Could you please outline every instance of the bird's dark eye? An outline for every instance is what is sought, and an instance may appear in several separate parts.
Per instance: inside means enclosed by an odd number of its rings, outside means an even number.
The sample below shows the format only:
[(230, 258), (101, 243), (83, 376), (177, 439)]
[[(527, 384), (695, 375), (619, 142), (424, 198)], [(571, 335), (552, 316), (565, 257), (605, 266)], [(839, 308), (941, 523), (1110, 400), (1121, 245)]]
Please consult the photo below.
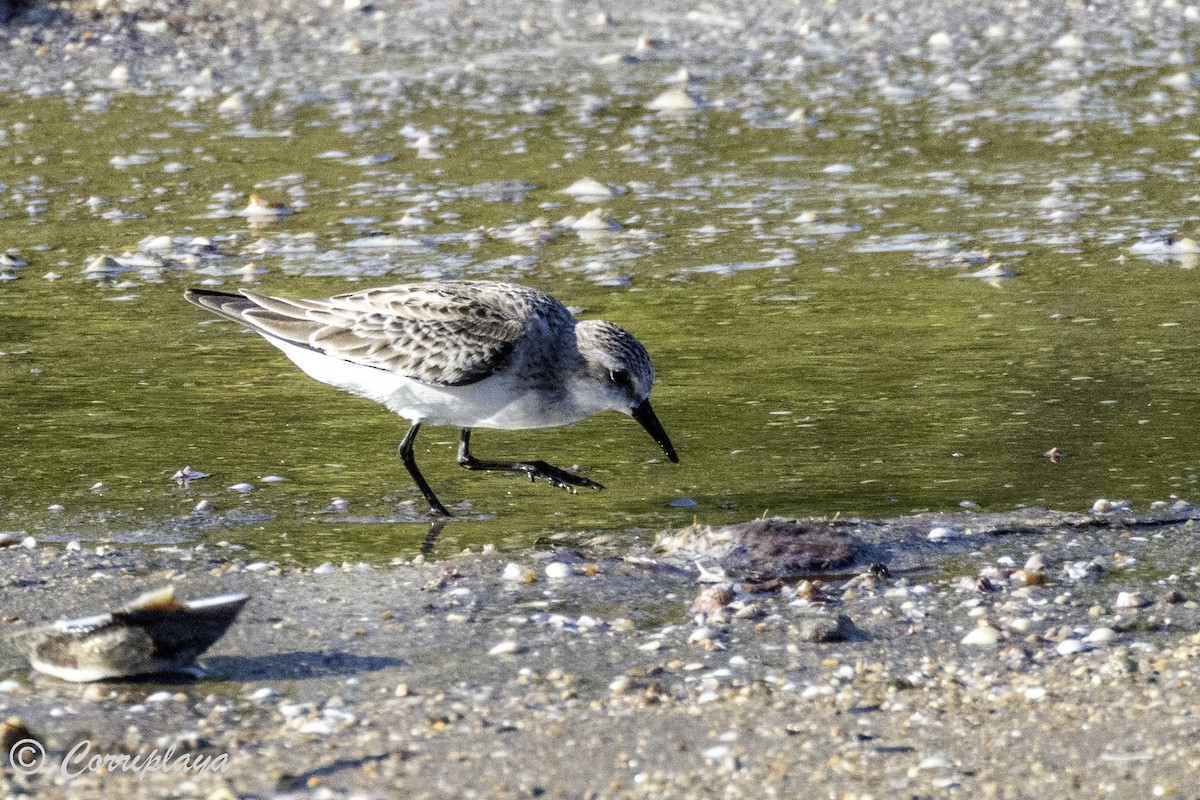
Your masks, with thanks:
[(629, 372), (624, 370), (614, 370), (610, 372), (610, 377), (614, 384), (624, 389), (630, 388), (632, 384), (631, 376)]

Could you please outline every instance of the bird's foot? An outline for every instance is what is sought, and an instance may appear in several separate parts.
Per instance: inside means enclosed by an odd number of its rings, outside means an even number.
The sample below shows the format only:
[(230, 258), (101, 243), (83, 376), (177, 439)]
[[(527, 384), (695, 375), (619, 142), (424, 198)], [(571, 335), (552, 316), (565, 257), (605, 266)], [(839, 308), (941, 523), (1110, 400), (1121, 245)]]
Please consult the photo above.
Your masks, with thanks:
[(605, 488), (602, 484), (551, 465), (543, 461), (517, 463), (513, 466), (524, 471), (528, 474), (531, 483), (540, 478), (553, 486), (575, 494), (578, 488), (588, 488), (601, 490)]

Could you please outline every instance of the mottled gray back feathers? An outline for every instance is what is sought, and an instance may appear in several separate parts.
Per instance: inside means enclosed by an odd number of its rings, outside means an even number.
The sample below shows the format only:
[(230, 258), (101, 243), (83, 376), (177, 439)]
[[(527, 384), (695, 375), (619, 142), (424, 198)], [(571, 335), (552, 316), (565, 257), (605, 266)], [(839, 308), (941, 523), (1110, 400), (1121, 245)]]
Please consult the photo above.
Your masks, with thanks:
[(501, 369), (525, 334), (535, 330), (557, 334), (575, 325), (572, 316), (558, 301), (537, 290), (513, 284), (462, 281), (397, 285), (343, 294), (323, 300), (290, 300), (243, 289), (240, 296), (194, 289), (185, 294), (191, 302), (248, 325), (259, 332), (351, 362), (394, 372), (430, 385), (459, 386), (477, 382)]

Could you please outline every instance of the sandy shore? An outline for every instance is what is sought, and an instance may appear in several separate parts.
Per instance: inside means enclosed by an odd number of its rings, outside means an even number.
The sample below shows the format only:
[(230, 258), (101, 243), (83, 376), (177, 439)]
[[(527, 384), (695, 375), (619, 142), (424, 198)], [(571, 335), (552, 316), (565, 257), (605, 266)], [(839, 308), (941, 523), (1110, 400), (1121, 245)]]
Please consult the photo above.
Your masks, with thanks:
[[(1200, 564), (1190, 511), (1159, 517), (1048, 514), (923, 516), (887, 522), (814, 522), (764, 558), (754, 534), (701, 556), (707, 584), (691, 557), (662, 547), (612, 557), (605, 544), (512, 556), (467, 553), (443, 562), (282, 570), (214, 547), (155, 551), (12, 546), (0, 552), (5, 571), (5, 630), (100, 609), (169, 582), (187, 597), (239, 590), (253, 597), (234, 629), (203, 658), (204, 678), (78, 686), (28, 674), (11, 646), (0, 652), (0, 711), (19, 717), (26, 733), (45, 746), (48, 766), (33, 776), (3, 773), (8, 796), (278, 796), (710, 797), (714, 794), (859, 797), (891, 795), (998, 797), (1195, 795), (1199, 639), (1195, 573), (1169, 573), (1171, 563)], [(823, 584), (769, 579), (780, 549), (830, 531), (853, 539), (856, 561)], [(220, 771), (181, 776), (161, 769), (80, 773), (79, 752), (149, 756), (174, 746), (176, 754), (225, 758)], [(860, 577), (866, 560), (881, 560), (913, 577)]]

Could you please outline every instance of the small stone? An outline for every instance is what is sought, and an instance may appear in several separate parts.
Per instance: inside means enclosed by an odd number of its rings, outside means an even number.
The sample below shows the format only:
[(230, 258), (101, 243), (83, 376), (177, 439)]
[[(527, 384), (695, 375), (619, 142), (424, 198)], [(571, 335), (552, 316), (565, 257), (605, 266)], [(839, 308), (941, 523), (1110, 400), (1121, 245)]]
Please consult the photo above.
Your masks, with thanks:
[(854, 626), (850, 618), (844, 615), (831, 616), (824, 614), (807, 613), (801, 616), (795, 623), (796, 637), (802, 641), (809, 642), (831, 642), (844, 641)]
[(573, 575), (573, 570), (571, 566), (561, 562), (556, 561), (550, 563), (544, 568), (544, 572), (547, 578), (560, 580)]
[(710, 587), (699, 594), (694, 601), (689, 611), (691, 615), (703, 614), (707, 615), (717, 613), (726, 607), (734, 598), (733, 592), (724, 587)]
[(1107, 664), (1109, 671), (1119, 674), (1127, 674), (1139, 671), (1138, 662), (1130, 656), (1124, 647), (1116, 649), (1109, 657)]
[(1020, 587), (1041, 585), (1046, 583), (1046, 576), (1044, 572), (1031, 571), (1022, 569), (1014, 571), (1009, 577), (1009, 581), (1012, 585)]

